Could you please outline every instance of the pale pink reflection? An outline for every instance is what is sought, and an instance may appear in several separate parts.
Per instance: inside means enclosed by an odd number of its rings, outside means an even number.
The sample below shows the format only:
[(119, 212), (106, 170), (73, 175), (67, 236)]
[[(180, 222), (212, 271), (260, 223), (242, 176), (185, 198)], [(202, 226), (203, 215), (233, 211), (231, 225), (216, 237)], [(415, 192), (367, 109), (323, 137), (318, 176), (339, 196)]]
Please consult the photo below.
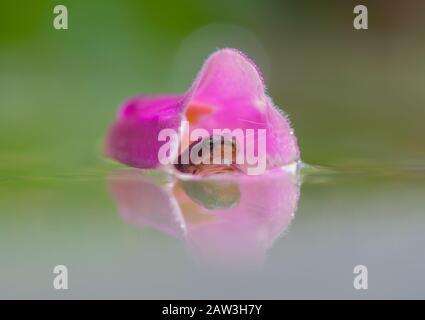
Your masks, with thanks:
[(267, 251), (278, 237), (286, 230), (296, 211), (300, 193), (300, 181), (298, 175), (281, 169), (274, 169), (263, 176), (216, 176), (194, 180), (182, 180), (176, 179), (169, 181), (148, 176), (137, 170), (115, 172), (108, 178), (111, 194), (118, 206), (119, 214), (129, 223), (144, 227), (154, 228), (181, 240), (196, 259), (211, 265), (236, 266), (257, 266), (264, 262)]

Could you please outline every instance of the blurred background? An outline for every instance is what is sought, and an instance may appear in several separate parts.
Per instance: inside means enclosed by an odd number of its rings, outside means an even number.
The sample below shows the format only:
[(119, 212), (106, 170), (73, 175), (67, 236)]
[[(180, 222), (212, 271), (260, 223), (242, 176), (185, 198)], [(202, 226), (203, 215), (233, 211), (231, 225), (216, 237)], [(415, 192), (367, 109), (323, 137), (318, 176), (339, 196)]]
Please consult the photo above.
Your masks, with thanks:
[[(135, 0), (79, 1), (1, 1), (0, 13), (0, 297), (58, 297), (51, 284), (53, 265), (68, 264), (80, 277), (74, 276), (74, 290), (59, 297), (252, 297), (424, 297), (424, 259), (422, 250), (424, 218), (425, 108), (425, 42), (424, 1), (307, 1), (221, 0), (139, 1)], [(275, 245), (267, 271), (249, 275), (255, 288), (248, 285), (243, 277), (228, 287), (225, 296), (220, 295), (222, 287), (212, 281), (210, 291), (192, 283), (215, 277), (193, 267), (176, 242), (152, 230), (142, 232), (120, 220), (105, 186), (105, 175), (120, 166), (104, 159), (102, 153), (103, 137), (121, 102), (133, 95), (186, 91), (205, 58), (214, 50), (223, 47), (236, 47), (247, 53), (263, 71), (269, 95), (289, 115), (299, 141), (303, 161), (323, 169), (304, 180), (299, 211), (290, 232)], [(359, 295), (352, 289), (352, 266), (366, 262), (376, 271), (374, 284), (367, 294)], [(358, 4), (368, 5), (369, 30), (353, 29), (353, 7)], [(53, 9), (58, 3), (68, 7), (68, 30), (54, 30)], [(97, 285), (89, 288), (85, 285), (91, 278)], [(303, 280), (307, 274), (312, 280), (308, 283)], [(402, 273), (406, 278), (397, 280)]]

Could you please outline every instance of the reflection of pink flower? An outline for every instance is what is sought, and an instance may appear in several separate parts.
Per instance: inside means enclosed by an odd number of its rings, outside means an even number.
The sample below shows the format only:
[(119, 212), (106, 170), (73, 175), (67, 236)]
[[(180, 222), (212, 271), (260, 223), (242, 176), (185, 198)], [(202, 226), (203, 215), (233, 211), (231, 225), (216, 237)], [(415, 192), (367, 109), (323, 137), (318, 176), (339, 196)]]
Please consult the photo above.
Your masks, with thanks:
[(259, 71), (253, 62), (240, 52), (234, 49), (223, 49), (215, 52), (207, 59), (192, 86), (185, 95), (177, 96), (147, 97), (137, 97), (125, 103), (121, 109), (114, 124), (110, 128), (106, 143), (106, 153), (111, 157), (128, 165), (141, 168), (155, 168), (159, 166), (158, 155), (159, 149), (163, 143), (158, 141), (158, 134), (162, 129), (167, 128), (179, 131), (183, 120), (188, 120), (191, 129), (202, 128), (210, 132), (214, 129), (266, 129), (266, 156), (267, 168), (289, 164), (299, 159), (299, 151), (296, 138), (285, 115), (276, 107), (266, 93), (263, 81)]
[(140, 226), (154, 228), (184, 241), (190, 252), (201, 261), (216, 265), (235, 266), (248, 266), (257, 265), (264, 260), (266, 252), (287, 227), (293, 217), (298, 204), (300, 188), (298, 176), (282, 169), (273, 169), (261, 176), (224, 176), (212, 178), (205, 178), (186, 181), (178, 180), (173, 183), (160, 184), (137, 171), (119, 171), (110, 176), (109, 183), (111, 193), (118, 206), (120, 215), (128, 222)]

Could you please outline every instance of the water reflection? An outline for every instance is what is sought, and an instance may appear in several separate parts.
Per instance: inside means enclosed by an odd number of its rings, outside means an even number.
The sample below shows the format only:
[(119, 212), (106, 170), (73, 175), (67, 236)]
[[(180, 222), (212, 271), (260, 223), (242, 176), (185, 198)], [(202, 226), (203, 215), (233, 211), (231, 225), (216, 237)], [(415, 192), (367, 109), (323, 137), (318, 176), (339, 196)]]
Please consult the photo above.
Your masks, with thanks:
[(119, 213), (124, 220), (137, 226), (154, 228), (182, 241), (194, 258), (209, 265), (231, 267), (258, 266), (265, 260), (266, 252), (286, 229), (294, 216), (298, 203), (300, 192), (300, 180), (298, 174), (281, 169), (275, 169), (262, 176), (215, 176), (199, 179), (179, 179), (157, 174), (147, 174), (137, 170), (115, 171), (108, 179), (110, 193), (117, 204)]

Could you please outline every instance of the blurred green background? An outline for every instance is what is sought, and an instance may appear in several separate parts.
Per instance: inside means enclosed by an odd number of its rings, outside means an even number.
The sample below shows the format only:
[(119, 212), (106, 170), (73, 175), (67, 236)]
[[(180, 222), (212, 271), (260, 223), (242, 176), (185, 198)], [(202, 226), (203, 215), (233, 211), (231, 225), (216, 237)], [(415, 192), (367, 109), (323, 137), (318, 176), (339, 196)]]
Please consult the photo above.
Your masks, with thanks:
[[(263, 71), (270, 95), (290, 116), (301, 146), (303, 160), (308, 163), (330, 165), (417, 166), (424, 161), (425, 69), (425, 31), (422, 13), (425, 8), (423, 1), (367, 1), (369, 12), (369, 31), (355, 31), (352, 25), (355, 1), (197, 1), (193, 0), (173, 1), (17, 1), (2, 1), (0, 10), (0, 169), (2, 174), (24, 174), (39, 170), (45, 174), (70, 172), (75, 173), (98, 166), (103, 134), (114, 117), (117, 107), (124, 99), (136, 94), (157, 94), (167, 92), (183, 92), (188, 88), (206, 56), (217, 47), (239, 47), (253, 57)], [(54, 4), (67, 5), (69, 13), (69, 29), (64, 31), (55, 30), (52, 25)]]
[[(73, 272), (73, 291), (60, 297), (209, 297), (217, 297), (222, 291), (220, 279), (211, 280), (211, 293), (202, 287), (203, 281), (211, 276), (195, 272), (186, 260), (178, 243), (152, 231), (141, 231), (125, 224), (119, 217), (105, 187), (104, 176), (119, 166), (104, 159), (102, 149), (104, 134), (122, 101), (133, 95), (184, 92), (190, 85), (206, 56), (218, 47), (237, 47), (252, 57), (263, 71), (270, 97), (289, 114), (301, 147), (301, 157), (306, 163), (342, 170), (342, 175), (320, 174), (304, 182), (299, 213), (290, 234), (274, 248), (270, 266), (266, 273), (237, 282), (228, 281), (225, 297), (249, 298), (290, 296), (306, 297), (353, 297), (351, 278), (353, 264), (366, 263), (376, 270), (384, 270), (371, 290), (371, 296), (423, 297), (423, 252), (423, 171), (425, 160), (425, 42), (424, 1), (346, 1), (182, 0), (178, 1), (94, 0), (26, 1), (0, 1), (0, 297), (58, 297), (51, 289), (51, 271), (54, 264), (65, 263)], [(365, 3), (369, 10), (369, 30), (359, 31), (353, 29), (353, 7)], [(67, 5), (69, 30), (55, 30), (52, 25), (53, 7), (58, 4)], [(397, 271), (409, 275), (407, 281), (394, 277)], [(179, 274), (180, 282), (173, 287), (174, 273)], [(85, 286), (93, 280), (98, 286)], [(388, 285), (388, 278), (397, 282)], [(314, 283), (303, 282), (306, 277)]]

